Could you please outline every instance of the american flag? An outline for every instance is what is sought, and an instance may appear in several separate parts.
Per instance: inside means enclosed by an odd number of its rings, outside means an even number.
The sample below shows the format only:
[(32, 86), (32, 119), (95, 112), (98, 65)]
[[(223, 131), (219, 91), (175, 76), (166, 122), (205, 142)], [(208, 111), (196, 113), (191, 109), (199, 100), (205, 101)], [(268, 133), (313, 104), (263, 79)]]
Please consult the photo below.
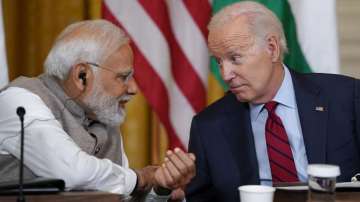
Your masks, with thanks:
[(211, 11), (211, 2), (208, 0), (104, 0), (102, 4), (102, 13), (103, 17), (124, 29), (128, 34), (132, 40), (132, 45), (135, 56), (135, 78), (141, 90), (164, 126), (169, 137), (170, 148), (178, 147), (186, 149), (188, 143), (191, 121), (192, 117), (198, 112), (206, 106), (206, 93), (209, 69), (209, 58), (206, 40), (208, 32), (206, 27), (210, 19)]

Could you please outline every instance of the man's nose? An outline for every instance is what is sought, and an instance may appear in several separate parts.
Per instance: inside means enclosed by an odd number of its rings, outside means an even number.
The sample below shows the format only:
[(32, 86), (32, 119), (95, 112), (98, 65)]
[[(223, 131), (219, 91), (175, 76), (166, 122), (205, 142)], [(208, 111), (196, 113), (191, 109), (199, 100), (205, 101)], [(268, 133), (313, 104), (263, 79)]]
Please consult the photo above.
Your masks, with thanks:
[(131, 95), (133, 95), (137, 94), (138, 88), (136, 82), (134, 78), (132, 78), (128, 81), (127, 88), (127, 93)]
[(234, 77), (235, 76), (232, 65), (231, 64), (227, 64), (225, 61), (222, 65), (221, 69), (221, 73), (224, 81), (226, 82), (230, 82)]

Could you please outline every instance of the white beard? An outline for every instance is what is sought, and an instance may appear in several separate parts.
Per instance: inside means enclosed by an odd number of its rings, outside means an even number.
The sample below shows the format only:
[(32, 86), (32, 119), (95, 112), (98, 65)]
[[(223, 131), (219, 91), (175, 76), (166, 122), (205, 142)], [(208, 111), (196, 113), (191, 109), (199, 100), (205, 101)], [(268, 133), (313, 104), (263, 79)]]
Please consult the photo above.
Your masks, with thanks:
[(105, 94), (104, 91), (99, 84), (95, 84), (93, 92), (87, 97), (84, 100), (85, 105), (96, 115), (98, 121), (110, 126), (118, 126), (124, 122), (126, 114), (125, 109), (119, 106), (119, 102), (122, 101), (126, 100), (127, 101), (131, 99), (131, 96), (125, 94), (119, 97), (115, 97), (111, 96)]

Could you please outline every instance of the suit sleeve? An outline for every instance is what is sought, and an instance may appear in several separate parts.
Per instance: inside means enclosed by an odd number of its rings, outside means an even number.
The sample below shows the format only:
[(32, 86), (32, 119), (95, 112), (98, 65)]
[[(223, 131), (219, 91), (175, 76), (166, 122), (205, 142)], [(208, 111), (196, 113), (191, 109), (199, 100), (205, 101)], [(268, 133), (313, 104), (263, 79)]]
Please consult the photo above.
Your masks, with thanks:
[(355, 82), (354, 93), (354, 97), (355, 115), (355, 120), (356, 134), (356, 138), (358, 147), (358, 151), (360, 154), (360, 80), (356, 79)]
[(189, 148), (189, 152), (195, 153), (196, 159), (196, 176), (192, 180), (187, 187), (186, 192), (186, 200), (189, 202), (213, 201), (216, 198), (214, 193), (208, 166), (205, 148), (204, 143), (201, 138), (207, 135), (203, 133), (204, 128), (199, 127), (199, 120), (195, 116), (192, 121), (190, 133)]

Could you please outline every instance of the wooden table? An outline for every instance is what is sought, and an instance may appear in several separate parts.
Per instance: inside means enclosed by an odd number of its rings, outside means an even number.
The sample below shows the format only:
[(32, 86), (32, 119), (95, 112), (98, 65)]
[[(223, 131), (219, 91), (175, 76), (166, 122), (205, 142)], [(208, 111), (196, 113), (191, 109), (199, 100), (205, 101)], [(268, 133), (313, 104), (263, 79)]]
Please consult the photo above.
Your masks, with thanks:
[[(82, 202), (80, 201), (89, 202), (122, 202), (124, 198), (119, 195), (103, 192), (99, 192), (95, 191), (93, 192), (62, 192), (58, 194), (44, 195), (26, 195), (26, 202), (62, 202), (66, 201), (67, 202)], [(0, 196), (0, 201), (3, 202), (15, 202), (17, 198), (17, 196)]]
[[(327, 198), (323, 198), (321, 194), (317, 194), (315, 199), (308, 200), (308, 195), (307, 191), (288, 191), (276, 190), (274, 198), (274, 202), (332, 202)], [(334, 196), (332, 201), (334, 202), (359, 202), (360, 200), (360, 192), (337, 192)]]
[[(82, 202), (80, 201), (89, 202), (122, 202), (124, 201), (122, 196), (115, 194), (93, 191), (95, 192), (62, 192), (58, 194), (46, 195), (26, 195), (26, 202), (66, 202)], [(360, 192), (337, 192), (334, 197), (333, 201), (326, 199), (322, 199), (318, 197), (318, 200), (308, 200), (308, 195), (307, 191), (286, 191), (276, 190), (274, 200), (274, 202), (360, 202)], [(13, 202), (17, 200), (17, 196), (0, 196), (0, 202)]]

